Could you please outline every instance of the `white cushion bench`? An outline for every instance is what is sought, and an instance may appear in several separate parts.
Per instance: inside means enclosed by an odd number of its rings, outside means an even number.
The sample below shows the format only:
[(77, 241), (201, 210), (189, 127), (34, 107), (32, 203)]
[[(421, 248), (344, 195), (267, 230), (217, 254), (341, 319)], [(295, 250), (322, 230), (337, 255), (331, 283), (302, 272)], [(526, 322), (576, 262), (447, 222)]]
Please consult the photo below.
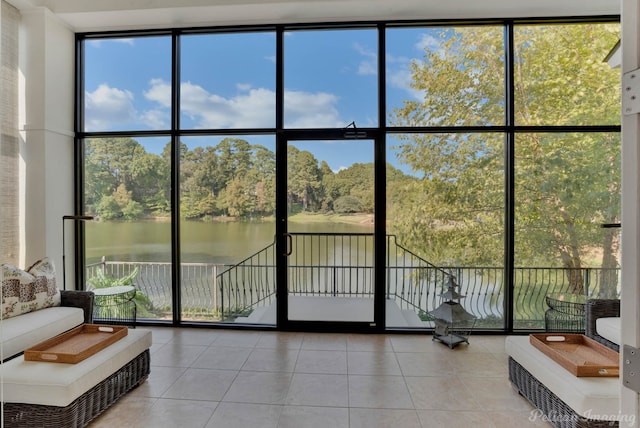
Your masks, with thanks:
[(27, 361), (21, 356), (4, 363), (0, 369), (0, 373), (3, 379), (4, 417), (5, 427), (17, 427), (53, 426), (60, 427), (83, 427), (131, 389), (143, 382), (148, 376), (150, 368), (149, 350), (152, 340), (150, 330), (130, 329), (128, 335), (90, 357), (76, 364)]
[(604, 377), (600, 378), (590, 377), (577, 377), (530, 344), (528, 336), (508, 336), (505, 341), (505, 349), (509, 357), (509, 378), (516, 389), (544, 414), (544, 418), (554, 426), (559, 427), (613, 427), (618, 426), (620, 383), (619, 378)]

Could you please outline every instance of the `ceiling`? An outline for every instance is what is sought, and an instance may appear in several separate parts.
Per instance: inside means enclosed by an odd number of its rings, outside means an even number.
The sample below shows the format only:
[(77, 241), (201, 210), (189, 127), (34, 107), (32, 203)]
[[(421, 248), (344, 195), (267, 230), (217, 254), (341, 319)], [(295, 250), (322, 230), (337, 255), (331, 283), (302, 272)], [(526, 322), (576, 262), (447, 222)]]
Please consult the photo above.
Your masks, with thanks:
[(425, 19), (454, 19), (601, 15), (620, 14), (620, 0), (396, 0), (6, 0), (24, 12), (36, 8), (47, 8), (77, 32), (104, 30), (115, 30), (199, 26), (358, 21)]

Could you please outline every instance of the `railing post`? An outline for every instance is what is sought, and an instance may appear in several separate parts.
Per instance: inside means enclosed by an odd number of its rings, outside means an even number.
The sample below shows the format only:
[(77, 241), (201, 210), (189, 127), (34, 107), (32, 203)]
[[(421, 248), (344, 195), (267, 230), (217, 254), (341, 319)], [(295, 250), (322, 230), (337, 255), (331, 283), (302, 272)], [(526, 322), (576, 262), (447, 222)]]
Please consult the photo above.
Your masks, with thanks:
[(212, 268), (212, 274), (213, 294), (213, 307), (215, 311), (218, 308), (217, 301), (218, 294), (217, 285), (217, 265), (213, 265)]
[(221, 277), (220, 280), (220, 298), (221, 302), (220, 311), (221, 321), (224, 321), (224, 291), (223, 289), (224, 285), (224, 281)]
[(584, 270), (585, 274), (585, 277), (583, 281), (584, 285), (584, 292), (585, 296), (589, 296), (590, 280), (590, 276), (592, 268), (588, 268)]

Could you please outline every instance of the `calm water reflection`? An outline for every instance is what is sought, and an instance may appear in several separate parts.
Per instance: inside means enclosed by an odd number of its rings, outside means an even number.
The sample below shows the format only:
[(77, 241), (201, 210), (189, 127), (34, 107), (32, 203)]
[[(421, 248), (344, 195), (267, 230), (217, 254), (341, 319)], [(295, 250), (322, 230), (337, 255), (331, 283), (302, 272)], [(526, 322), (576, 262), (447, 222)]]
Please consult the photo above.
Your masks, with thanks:
[[(275, 235), (275, 222), (217, 222), (183, 221), (180, 226), (182, 239), (181, 244), (181, 262), (200, 263), (233, 264), (242, 260), (272, 243)], [(98, 262), (104, 256), (107, 260), (122, 261), (171, 262), (171, 223), (159, 221), (137, 221), (135, 222), (86, 222), (86, 250), (87, 264)], [(296, 232), (364, 233), (373, 231), (370, 227), (341, 223), (296, 223), (290, 228)]]

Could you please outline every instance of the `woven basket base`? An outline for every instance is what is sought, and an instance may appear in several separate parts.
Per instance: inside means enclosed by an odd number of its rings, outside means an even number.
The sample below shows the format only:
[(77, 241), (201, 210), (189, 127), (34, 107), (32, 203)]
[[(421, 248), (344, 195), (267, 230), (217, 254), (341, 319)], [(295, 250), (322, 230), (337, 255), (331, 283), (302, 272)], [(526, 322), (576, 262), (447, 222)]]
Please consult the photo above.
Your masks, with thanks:
[(6, 427), (71, 427), (75, 428), (87, 426), (90, 421), (94, 419), (113, 404), (126, 393), (140, 384), (147, 378), (150, 372), (150, 356), (148, 348), (116, 372), (79, 397), (66, 407), (62, 407), (32, 404), (16, 403), (4, 403), (3, 407), (4, 415), (4, 423)]
[(602, 428), (619, 427), (618, 421), (609, 421), (587, 419), (579, 415), (522, 366), (511, 357), (509, 357), (509, 379), (520, 394), (524, 396), (532, 404), (544, 414), (539, 416), (557, 428)]

